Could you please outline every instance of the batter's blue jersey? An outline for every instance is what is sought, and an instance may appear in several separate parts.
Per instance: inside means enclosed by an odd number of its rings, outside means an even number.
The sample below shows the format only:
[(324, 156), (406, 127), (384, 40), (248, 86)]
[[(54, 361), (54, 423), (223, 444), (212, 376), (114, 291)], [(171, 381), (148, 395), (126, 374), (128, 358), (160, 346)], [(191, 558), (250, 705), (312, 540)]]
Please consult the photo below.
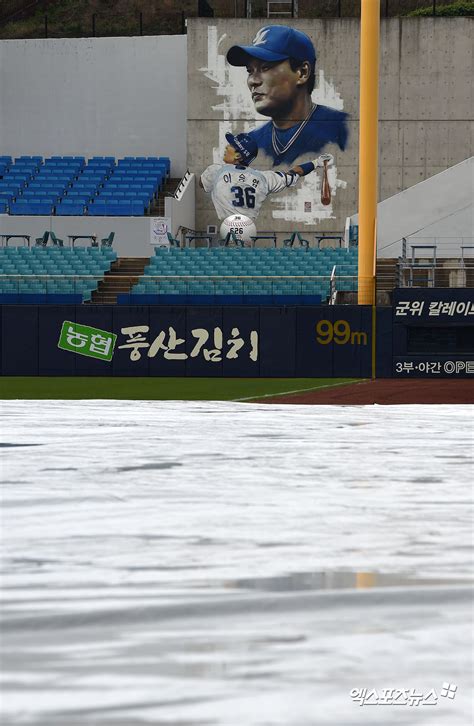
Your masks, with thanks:
[(276, 131), (277, 137), (282, 148), (289, 143), (294, 135), (294, 140), (285, 152), (278, 154), (273, 145), (273, 122), (271, 121), (247, 133), (257, 142), (259, 148), (272, 158), (274, 167), (280, 164), (290, 165), (298, 158), (309, 153), (317, 154), (328, 144), (337, 144), (342, 151), (346, 148), (348, 136), (347, 122), (348, 114), (329, 107), (318, 105), (299, 135), (297, 133), (300, 123), (284, 131)]

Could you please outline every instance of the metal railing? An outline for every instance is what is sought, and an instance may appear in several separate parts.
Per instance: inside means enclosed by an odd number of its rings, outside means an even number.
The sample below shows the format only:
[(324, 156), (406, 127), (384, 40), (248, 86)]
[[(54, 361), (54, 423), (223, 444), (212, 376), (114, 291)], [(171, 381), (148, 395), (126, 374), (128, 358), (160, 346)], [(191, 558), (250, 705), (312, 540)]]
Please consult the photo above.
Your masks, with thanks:
[[(367, 283), (374, 290), (375, 278), (371, 277), (364, 282), (356, 275), (339, 274), (335, 265), (330, 275), (249, 275), (237, 274), (209, 275), (204, 273), (196, 275), (127, 275), (110, 273), (93, 275), (0, 274), (0, 294), (82, 294), (85, 300), (90, 300), (93, 292), (103, 293), (108, 296), (117, 294), (174, 295), (234, 295), (311, 296), (320, 295), (323, 303), (336, 304), (357, 304), (357, 294), (359, 289)], [(474, 265), (463, 272), (474, 282)], [(57, 284), (67, 282), (67, 287)], [(458, 266), (456, 271), (463, 271)]]
[(397, 262), (397, 283), (399, 287), (474, 287), (474, 238), (461, 236), (455, 237), (423, 237), (412, 236), (402, 239), (402, 253)]
[[(323, 275), (209, 275), (144, 275), (140, 277), (138, 290), (136, 285), (131, 286), (130, 292), (138, 294), (181, 294), (185, 295), (204, 294), (214, 295), (219, 294), (256, 295), (260, 294), (277, 295), (316, 295), (321, 294), (324, 299), (330, 296), (331, 275)], [(357, 291), (357, 276), (338, 275), (339, 290)], [(184, 283), (184, 291), (170, 292), (170, 282)], [(145, 287), (147, 282), (153, 282), (153, 289), (141, 290), (143, 282)], [(283, 283), (292, 283), (291, 289)], [(208, 293), (201, 290), (212, 288)], [(234, 283), (238, 283), (238, 291)]]
[(329, 305), (336, 305), (337, 295), (337, 285), (336, 268), (335, 264), (331, 272), (330, 281), (330, 286)]
[[(463, 246), (467, 250), (474, 247), (474, 237), (470, 236), (455, 235), (449, 236), (421, 236), (414, 234), (402, 238), (402, 258), (413, 257), (413, 248), (424, 247), (428, 246), (436, 248), (436, 258), (442, 258), (453, 259), (462, 256)], [(421, 258), (431, 256), (429, 255), (416, 254), (416, 257)]]
[(53, 13), (33, 14), (41, 3), (31, 3), (9, 16), (0, 19), (0, 38), (33, 38), (42, 37), (46, 38), (65, 37), (112, 37), (187, 34), (187, 19), (184, 11), (169, 13), (152, 13), (142, 11), (129, 16), (125, 19), (118, 14), (98, 13), (86, 14), (78, 12), (77, 17), (70, 24)]
[(412, 265), (410, 261), (403, 260), (399, 260), (397, 264), (397, 279), (398, 287), (441, 287), (446, 288), (453, 287), (460, 288), (458, 287), (474, 288), (474, 259), (470, 258), (457, 261), (436, 262), (436, 265), (426, 265), (418, 264)]
[[(164, 12), (159, 5), (143, 4), (143, 10), (128, 13), (126, 17), (104, 12), (88, 14), (78, 11), (73, 20), (66, 13), (63, 19), (56, 9), (42, 14), (38, 12), (43, 4), (39, 2), (25, 0), (25, 3), (10, 3), (0, 18), (0, 38), (6, 38), (126, 36), (172, 34), (185, 34), (187, 30), (187, 17), (184, 10), (176, 12)], [(316, 4), (308, 0), (296, 0), (291, 4), (291, 16), (295, 18), (351, 18), (360, 16), (360, 0), (322, 0)], [(199, 12), (199, 6), (188, 17), (243, 18), (268, 18), (267, 0), (210, 0), (211, 13)], [(421, 10), (427, 15), (435, 16), (443, 14), (442, 6), (449, 4), (449, 0), (381, 0), (381, 16), (386, 18), (402, 16)]]

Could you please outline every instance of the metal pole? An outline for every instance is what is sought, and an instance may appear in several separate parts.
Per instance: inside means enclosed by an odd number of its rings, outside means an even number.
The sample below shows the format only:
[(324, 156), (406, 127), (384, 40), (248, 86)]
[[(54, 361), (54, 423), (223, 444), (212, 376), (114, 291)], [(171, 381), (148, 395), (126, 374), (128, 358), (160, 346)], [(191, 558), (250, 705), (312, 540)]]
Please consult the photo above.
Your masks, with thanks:
[(436, 0), (433, 0), (433, 16), (436, 16)]
[(48, 18), (47, 14), (45, 14), (44, 19), (44, 30), (45, 38), (48, 38)]
[(92, 16), (92, 36), (95, 37), (96, 35), (96, 16), (95, 12)]
[(342, 15), (342, 11), (341, 0), (338, 0), (338, 16), (340, 19)]
[(139, 22), (140, 36), (144, 35), (143, 34), (143, 14), (144, 13), (140, 12), (139, 17)]
[(374, 282), (376, 255), (376, 238), (378, 151), (378, 106), (379, 60), (380, 0), (361, 0), (360, 72), (360, 116), (359, 139), (359, 200), (358, 303), (362, 305), (374, 305)]

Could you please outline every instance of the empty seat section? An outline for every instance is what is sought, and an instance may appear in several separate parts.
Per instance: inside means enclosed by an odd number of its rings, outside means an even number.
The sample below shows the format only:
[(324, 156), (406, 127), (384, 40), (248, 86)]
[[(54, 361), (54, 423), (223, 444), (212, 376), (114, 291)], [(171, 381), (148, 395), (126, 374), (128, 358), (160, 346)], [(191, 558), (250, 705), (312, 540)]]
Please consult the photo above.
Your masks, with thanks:
[(9, 155), (0, 156), (0, 213), (21, 214), (91, 215), (96, 216), (142, 216), (148, 212), (170, 174), (170, 159), (166, 157), (126, 157), (117, 161), (115, 157), (105, 156), (94, 156), (87, 160), (82, 156), (52, 156), (44, 159), (40, 156), (21, 156), (14, 159)]
[(54, 214), (56, 205), (66, 193), (73, 180), (85, 162), (82, 157), (51, 157), (44, 160), (40, 157), (21, 157), (15, 160), (15, 164), (9, 169), (9, 179), (16, 180), (24, 182), (16, 192), (14, 199), (9, 204), (10, 214), (43, 215), (49, 215)]
[[(132, 291), (132, 295), (154, 294), (158, 296), (183, 295), (183, 302), (191, 302), (194, 296), (212, 296), (216, 303), (223, 296), (244, 300), (247, 298), (256, 304), (260, 298), (267, 300), (271, 298), (278, 302), (299, 301), (314, 304), (320, 296), (324, 303), (329, 294), (331, 274), (335, 266), (338, 289), (356, 289), (357, 277), (357, 251), (353, 249), (335, 249), (327, 250), (295, 248), (257, 249), (223, 247), (194, 249), (188, 248), (157, 248), (144, 274)], [(344, 287), (346, 281), (349, 287)]]
[[(99, 204), (88, 211), (93, 215), (106, 214), (129, 215), (133, 216), (145, 214), (160, 191), (170, 172), (170, 163), (168, 158), (162, 157), (127, 157), (118, 160), (117, 165), (98, 191), (97, 199), (94, 200), (94, 205)], [(120, 202), (123, 206), (112, 206)]]
[[(116, 256), (115, 252), (98, 248), (77, 249), (38, 247), (29, 248), (23, 247), (0, 247), (0, 295), (41, 295), (47, 297), (53, 295), (79, 295), (82, 300), (90, 300), (92, 291), (96, 289), (98, 282), (109, 269)], [(42, 302), (43, 300), (27, 300), (25, 302)]]

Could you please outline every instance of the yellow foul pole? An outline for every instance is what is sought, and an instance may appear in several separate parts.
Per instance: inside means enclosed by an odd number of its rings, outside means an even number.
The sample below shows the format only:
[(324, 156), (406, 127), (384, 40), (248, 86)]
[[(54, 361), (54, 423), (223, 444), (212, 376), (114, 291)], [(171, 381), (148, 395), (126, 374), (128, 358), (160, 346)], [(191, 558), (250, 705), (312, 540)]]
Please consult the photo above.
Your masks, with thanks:
[(375, 301), (375, 287), (374, 283), (376, 256), (377, 179), (378, 171), (378, 107), (380, 0), (361, 0), (360, 80), (360, 119), (359, 142), (359, 189), (358, 280), (358, 304), (373, 305)]

